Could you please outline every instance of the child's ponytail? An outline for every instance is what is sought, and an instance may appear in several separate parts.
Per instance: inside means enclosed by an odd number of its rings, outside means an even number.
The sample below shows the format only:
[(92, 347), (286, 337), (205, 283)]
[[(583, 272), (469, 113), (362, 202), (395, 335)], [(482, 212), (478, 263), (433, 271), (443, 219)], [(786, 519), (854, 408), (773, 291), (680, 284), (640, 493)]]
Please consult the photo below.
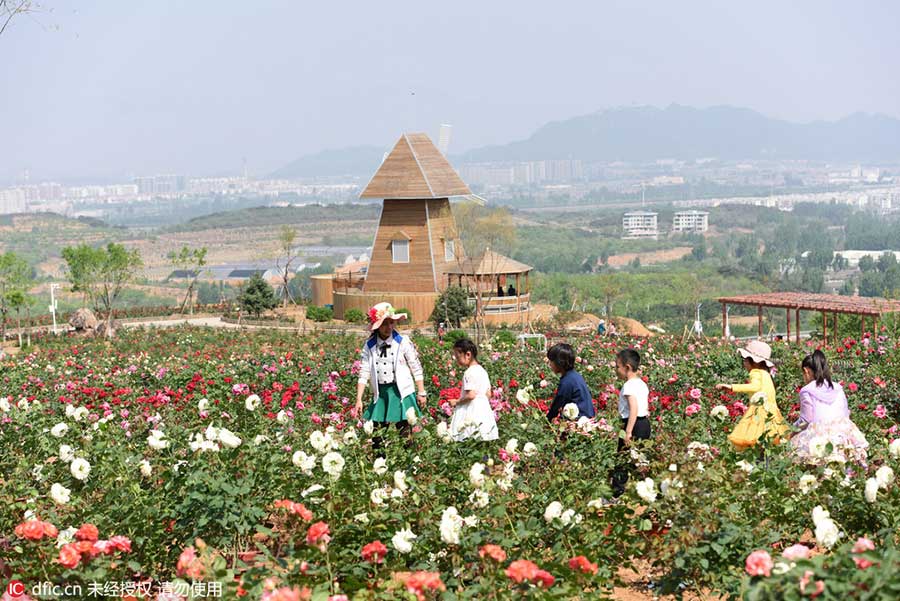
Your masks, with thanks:
[(830, 388), (833, 388), (833, 384), (830, 369), (827, 362), (827, 358), (822, 351), (817, 349), (811, 354), (806, 356), (802, 362), (802, 368), (809, 369), (812, 373), (817, 386), (822, 386), (826, 381)]

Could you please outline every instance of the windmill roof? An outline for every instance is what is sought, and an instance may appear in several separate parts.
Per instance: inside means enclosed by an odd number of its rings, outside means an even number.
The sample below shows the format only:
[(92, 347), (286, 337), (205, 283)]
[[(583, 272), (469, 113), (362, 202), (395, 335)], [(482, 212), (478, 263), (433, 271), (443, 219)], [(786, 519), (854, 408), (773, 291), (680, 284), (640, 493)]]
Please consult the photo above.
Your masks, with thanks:
[(444, 156), (425, 133), (408, 133), (401, 136), (361, 194), (359, 198), (418, 199), (445, 198), (451, 196), (467, 195), (472, 193)]

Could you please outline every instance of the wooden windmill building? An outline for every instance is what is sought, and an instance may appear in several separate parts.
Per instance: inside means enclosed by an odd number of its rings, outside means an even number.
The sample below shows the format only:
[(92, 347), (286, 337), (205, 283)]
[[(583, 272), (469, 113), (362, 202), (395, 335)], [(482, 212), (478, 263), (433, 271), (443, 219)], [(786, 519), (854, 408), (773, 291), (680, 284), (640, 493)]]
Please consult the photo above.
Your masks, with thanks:
[(354, 308), (364, 311), (377, 302), (388, 301), (395, 307), (409, 309), (417, 321), (426, 320), (431, 313), (439, 293), (447, 287), (447, 273), (465, 257), (450, 207), (449, 197), (472, 194), (470, 190), (425, 133), (410, 133), (401, 136), (359, 197), (385, 199), (366, 274), (346, 278), (336, 275), (333, 281), (333, 302), (335, 317), (341, 319), (347, 310)]

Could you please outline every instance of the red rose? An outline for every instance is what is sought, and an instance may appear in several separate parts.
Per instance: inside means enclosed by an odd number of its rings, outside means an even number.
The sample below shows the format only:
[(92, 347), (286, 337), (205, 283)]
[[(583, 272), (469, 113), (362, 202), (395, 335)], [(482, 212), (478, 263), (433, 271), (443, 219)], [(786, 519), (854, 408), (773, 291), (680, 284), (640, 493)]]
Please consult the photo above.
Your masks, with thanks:
[(81, 559), (81, 555), (76, 548), (74, 544), (67, 544), (60, 548), (58, 562), (64, 567), (70, 569), (74, 569), (79, 563)]
[(370, 563), (381, 563), (387, 552), (386, 546), (378, 540), (376, 540), (364, 546), (361, 551), (362, 559)]
[(584, 556), (578, 556), (569, 560), (569, 565), (570, 569), (588, 574), (595, 574), (598, 570), (597, 564), (591, 562)]
[(507, 556), (504, 550), (500, 546), (492, 544), (486, 544), (479, 550), (479, 554), (482, 558), (489, 557), (495, 561), (501, 563), (506, 560)]
[(97, 527), (92, 524), (88, 523), (81, 526), (75, 534), (75, 539), (79, 541), (87, 541), (96, 542), (99, 538), (99, 532)]
[(312, 525), (308, 530), (306, 538), (307, 545), (316, 546), (323, 550), (330, 540), (328, 523), (321, 521)]

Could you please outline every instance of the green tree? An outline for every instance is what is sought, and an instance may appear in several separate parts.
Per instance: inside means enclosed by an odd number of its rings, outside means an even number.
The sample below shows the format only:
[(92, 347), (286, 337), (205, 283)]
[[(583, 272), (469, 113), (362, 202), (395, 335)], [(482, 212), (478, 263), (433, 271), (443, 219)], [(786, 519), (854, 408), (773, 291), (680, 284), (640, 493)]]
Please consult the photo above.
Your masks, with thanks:
[(143, 265), (139, 250), (129, 249), (118, 243), (110, 243), (104, 248), (95, 248), (83, 243), (76, 247), (67, 247), (62, 251), (62, 255), (67, 264), (67, 273), (73, 291), (82, 292), (95, 309), (106, 313), (106, 332), (108, 337), (113, 335), (112, 327), (113, 311), (126, 286), (135, 280), (139, 270)]
[(19, 295), (25, 295), (30, 287), (31, 271), (26, 261), (10, 250), (9, 251), (0, 255), (0, 341), (5, 340), (6, 330), (6, 321), (10, 311), (16, 308)]
[(188, 289), (180, 308), (180, 313), (184, 315), (186, 306), (189, 306), (190, 313), (193, 313), (193, 292), (199, 278), (202, 274), (207, 263), (207, 247), (192, 249), (185, 245), (178, 252), (172, 251), (166, 256), (176, 269), (186, 271), (191, 274)]
[(273, 288), (269, 283), (265, 281), (259, 273), (255, 273), (241, 290), (238, 298), (238, 302), (245, 311), (259, 317), (263, 311), (273, 309), (277, 304)]
[(872, 271), (876, 269), (876, 262), (870, 255), (866, 255), (861, 257), (858, 263), (858, 266), (861, 272), (867, 272)]
[(436, 325), (443, 322), (456, 328), (460, 328), (462, 320), (472, 315), (472, 308), (468, 303), (468, 294), (466, 290), (458, 286), (450, 286), (441, 294), (429, 319)]
[(285, 308), (290, 300), (291, 304), (296, 302), (292, 293), (290, 285), (291, 275), (290, 265), (298, 258), (296, 247), (297, 229), (287, 225), (282, 225), (278, 235), (279, 247), (281, 254), (277, 260), (276, 264), (282, 277), (283, 283), (280, 289), (281, 299)]

